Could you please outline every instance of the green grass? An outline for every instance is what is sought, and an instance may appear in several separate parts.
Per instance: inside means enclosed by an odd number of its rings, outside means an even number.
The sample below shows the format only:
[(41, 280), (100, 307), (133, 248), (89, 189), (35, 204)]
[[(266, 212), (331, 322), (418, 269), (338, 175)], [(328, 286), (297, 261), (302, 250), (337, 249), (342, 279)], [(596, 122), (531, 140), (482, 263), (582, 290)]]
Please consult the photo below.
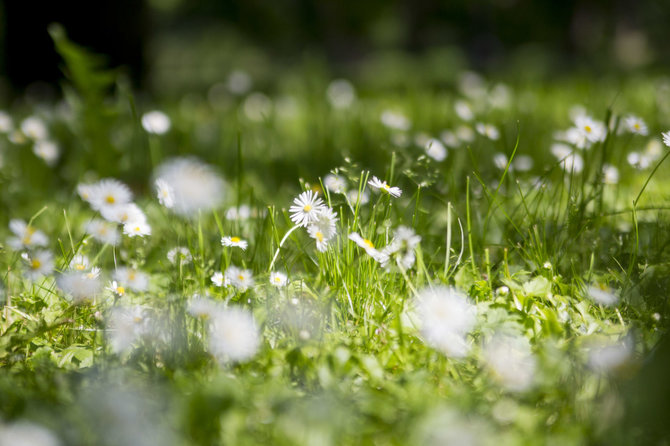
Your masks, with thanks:
[[(510, 102), (501, 108), (486, 103), (495, 82), (486, 83), (486, 96), (469, 99), (478, 120), (498, 126), (501, 138), (494, 141), (476, 134), (471, 142), (449, 149), (447, 159), (437, 163), (412, 141), (420, 132), (434, 137), (466, 123), (454, 113), (454, 101), (466, 98), (455, 82), (442, 87), (418, 84), (404, 90), (361, 80), (356, 102), (347, 110), (334, 109), (325, 98), (328, 78), (305, 69), (306, 83), (279, 80), (268, 95), (276, 105), (292, 96), (292, 113), (273, 112), (258, 122), (245, 116), (244, 99), (230, 95), (225, 105), (209, 103), (204, 93), (158, 104), (172, 119), (172, 129), (163, 136), (144, 132), (139, 117), (157, 104), (137, 102), (121, 76), (104, 72), (55, 28), (52, 33), (67, 64), (70, 82), (64, 87), (65, 103), (10, 110), (16, 124), (31, 113), (43, 117), (62, 154), (53, 167), (36, 157), (29, 140), (18, 143), (1, 134), (0, 226), (3, 310), (0, 322), (0, 418), (8, 422), (25, 418), (50, 428), (67, 444), (312, 444), (466, 444), (471, 437), (485, 444), (667, 444), (668, 430), (650, 414), (667, 410), (667, 387), (658, 376), (667, 355), (668, 282), (667, 151), (642, 170), (626, 163), (627, 153), (640, 150), (670, 127), (668, 99), (658, 92), (664, 80), (642, 77), (622, 81), (574, 78), (520, 86), (509, 80)], [(152, 170), (165, 159), (193, 154), (214, 167), (226, 180), (223, 205), (184, 219), (161, 206), (154, 196)], [(432, 347), (420, 333), (413, 310), (417, 292), (436, 285), (452, 285), (468, 295), (477, 310), (477, 326), (466, 335), (471, 351), (459, 360)], [(145, 238), (126, 237), (115, 247), (94, 241), (81, 227), (97, 215), (77, 194), (76, 185), (114, 176), (130, 186), (153, 231)], [(185, 308), (194, 293), (252, 311), (261, 333), (260, 349), (250, 361), (220, 364), (208, 351), (208, 322), (188, 315)], [(106, 285), (116, 267), (132, 266), (149, 274), (148, 290), (117, 297), (105, 290), (91, 303), (73, 306), (54, 281), (76, 254), (86, 254), (101, 270)], [(505, 387), (486, 364), (486, 343), (501, 330), (526, 338), (537, 366), (530, 386), (518, 393)], [(555, 131), (570, 128), (569, 109), (582, 103), (591, 115), (612, 125), (604, 140), (583, 151), (584, 171), (567, 173), (550, 151)], [(296, 194), (306, 189), (316, 189), (338, 215), (337, 233), (326, 252), (318, 252), (304, 229), (297, 229), (280, 243), (293, 226), (287, 210)], [(129, 303), (144, 305), (161, 328), (160, 336), (139, 341), (125, 354), (114, 353), (106, 336), (111, 307)], [(9, 247), (9, 220), (22, 218), (47, 234), (57, 271), (40, 280), (28, 280), (20, 251)], [(379, 247), (387, 246), (399, 225), (410, 226), (421, 238), (413, 267), (384, 269), (346, 236), (356, 231)], [(629, 339), (632, 349), (626, 360), (603, 372), (588, 366), (589, 346)], [(213, 286), (210, 276), (232, 265), (252, 270), (256, 285), (244, 292)], [(380, 113), (389, 107), (403, 113), (412, 121), (408, 146), (393, 144), (395, 133), (380, 123)], [(370, 203), (357, 203), (323, 189), (322, 178), (331, 171), (343, 176), (351, 189), (370, 192)], [(620, 299), (615, 306), (603, 306), (588, 298), (586, 288), (595, 283), (611, 287)], [(642, 117), (649, 127), (649, 137), (617, 132), (629, 112)], [(404, 191), (399, 199), (373, 191), (367, 184), (373, 175)], [(247, 220), (226, 218), (226, 208), (249, 204), (258, 213)], [(221, 235), (237, 235), (250, 242), (247, 251), (220, 246)], [(187, 247), (193, 262), (169, 263), (166, 253), (176, 246)], [(289, 285), (278, 290), (268, 283), (270, 269), (287, 272)], [(605, 185), (601, 171), (605, 163), (619, 168), (619, 182)], [(530, 172), (509, 169), (522, 154), (533, 158)], [(496, 168), (494, 154), (506, 153), (509, 163)]]

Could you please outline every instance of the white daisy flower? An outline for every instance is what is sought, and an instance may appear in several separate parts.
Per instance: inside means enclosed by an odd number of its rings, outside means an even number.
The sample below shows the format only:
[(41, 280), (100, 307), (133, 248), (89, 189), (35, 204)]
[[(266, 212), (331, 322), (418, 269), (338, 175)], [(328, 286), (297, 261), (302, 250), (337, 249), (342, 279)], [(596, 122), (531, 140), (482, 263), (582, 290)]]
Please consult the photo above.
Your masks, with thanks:
[(110, 178), (106, 178), (94, 184), (90, 191), (90, 195), (89, 202), (92, 208), (98, 211), (106, 210), (131, 203), (132, 199), (132, 194), (128, 186), (117, 180)]
[(460, 146), (460, 142), (458, 138), (454, 132), (450, 130), (445, 130), (440, 133), (440, 139), (445, 146), (452, 148), (457, 148)]
[(155, 110), (146, 113), (142, 115), (141, 121), (143, 128), (149, 133), (160, 135), (164, 134), (170, 129), (171, 125), (171, 121), (169, 117), (164, 113), (160, 111)]
[(173, 212), (185, 217), (196, 217), (199, 211), (207, 211), (213, 209), (219, 205), (223, 199), (225, 188), (223, 180), (210, 166), (194, 158), (175, 158), (165, 162), (158, 167), (155, 174), (156, 180), (162, 180), (172, 189), (173, 197)]
[(573, 152), (573, 149), (564, 144), (558, 143), (552, 145), (551, 152), (561, 163), (561, 165), (565, 171), (578, 173), (583, 170), (583, 158), (578, 154)]
[(42, 426), (26, 421), (16, 421), (9, 424), (0, 425), (0, 446), (61, 446), (62, 444), (53, 432)]
[(500, 134), (498, 128), (491, 124), (483, 123), (477, 123), (475, 127), (477, 132), (483, 136), (484, 136), (491, 140), (499, 140)]
[(514, 158), (513, 163), (514, 170), (521, 172), (525, 172), (530, 171), (533, 167), (534, 163), (533, 158), (527, 155), (519, 155)]
[(395, 187), (391, 187), (384, 181), (379, 180), (376, 176), (373, 176), (372, 180), (369, 181), (368, 184), (375, 189), (389, 194), (396, 198), (401, 196), (402, 192), (401, 188)]
[(171, 188), (169, 184), (165, 181), (161, 179), (156, 179), (155, 184), (157, 193), (157, 197), (160, 204), (167, 208), (172, 208), (174, 205), (174, 193)]
[(670, 147), (670, 131), (669, 131), (662, 133), (663, 142), (666, 146)]
[(93, 238), (102, 243), (116, 246), (120, 240), (120, 235), (116, 226), (113, 224), (100, 219), (94, 219), (87, 223), (84, 228), (86, 233), (90, 234)]
[(112, 351), (117, 354), (121, 354), (129, 351), (134, 343), (151, 333), (150, 318), (147, 310), (143, 306), (136, 305), (131, 307), (119, 306), (113, 307), (110, 311), (107, 320), (107, 324), (108, 328), (106, 332)]
[(133, 221), (126, 223), (123, 227), (123, 233), (129, 237), (133, 237), (137, 236), (142, 237), (151, 235), (151, 226), (145, 221)]
[(374, 245), (369, 239), (365, 239), (355, 232), (349, 234), (348, 238), (366, 251), (366, 253), (379, 263), (385, 264), (389, 259), (388, 255), (384, 253), (377, 250)]
[[(405, 226), (399, 226), (395, 231), (393, 239), (387, 246), (383, 248), (381, 252), (389, 258), (394, 257), (396, 258), (402, 268), (406, 270), (411, 268), (414, 264), (416, 259), (415, 251), (422, 238), (415, 233), (413, 229)], [(387, 267), (388, 261), (383, 264)]]
[(503, 387), (512, 392), (522, 392), (529, 389), (533, 384), (536, 367), (536, 360), (531, 351), (530, 345), (527, 338), (519, 335), (495, 334), (493, 338), (485, 344), (483, 351), (484, 360), (495, 378)]
[(226, 278), (222, 272), (217, 271), (212, 275), (211, 280), (214, 285), (218, 287), (226, 287), (230, 285), (230, 281), (227, 277)]
[(315, 221), (317, 217), (326, 207), (322, 200), (319, 198), (317, 193), (316, 193), (309, 190), (302, 193), (293, 200), (294, 205), (289, 208), (290, 215), (290, 219), (298, 226), (304, 227)]
[(356, 205), (360, 199), (360, 205), (369, 204), (370, 196), (367, 190), (363, 189), (359, 195), (359, 191), (354, 189), (347, 192), (347, 198), (352, 205)]
[(638, 152), (630, 152), (626, 157), (628, 164), (637, 169), (645, 169), (651, 166), (652, 162), (652, 158), (646, 155), (647, 154), (642, 154)]
[[(496, 168), (503, 170), (507, 167), (508, 161), (509, 161), (507, 156), (503, 153), (495, 153), (493, 157), (493, 162)], [(512, 165), (511, 167), (510, 165), (510, 171), (511, 169)]]
[(221, 238), (221, 242), (222, 246), (227, 247), (237, 247), (243, 249), (241, 250), (246, 250), (248, 246), (248, 242), (236, 236), (225, 236)]
[(427, 155), (435, 160), (439, 162), (443, 161), (447, 156), (447, 150), (440, 140), (436, 140), (438, 139), (430, 138), (425, 145), (425, 150)]
[(599, 283), (597, 284), (589, 286), (586, 291), (587, 296), (595, 302), (602, 305), (607, 306), (613, 306), (617, 304), (619, 299), (612, 289), (607, 286)]
[(588, 365), (593, 371), (601, 373), (607, 373), (615, 371), (627, 363), (633, 355), (634, 349), (634, 343), (629, 335), (624, 338), (615, 342), (606, 342), (600, 341), (594, 342), (588, 348)]
[(474, 114), (469, 104), (465, 101), (461, 100), (457, 100), (454, 104), (454, 110), (459, 118), (465, 121), (470, 121), (474, 118)]
[(53, 256), (50, 251), (44, 250), (38, 250), (30, 255), (27, 253), (20, 254), (22, 258), (28, 266), (28, 269), (25, 275), (32, 280), (36, 280), (52, 273), (54, 269), (54, 265)]
[(28, 225), (24, 220), (18, 219), (12, 219), (9, 223), (9, 229), (15, 236), (7, 239), (7, 244), (15, 250), (32, 248), (37, 246), (44, 247), (48, 245), (48, 238), (43, 232)]
[(230, 266), (225, 272), (224, 276), (227, 281), (233, 286), (239, 290), (243, 292), (254, 285), (254, 280), (251, 271), (246, 269), (242, 269), (235, 266)]
[(95, 185), (87, 183), (79, 183), (76, 188), (77, 193), (80, 197), (83, 200), (90, 203), (91, 198), (94, 192)]
[(474, 328), (476, 321), (476, 308), (470, 301), (466, 295), (452, 287), (437, 286), (423, 289), (419, 292), (415, 301), (415, 309), (419, 319), (421, 333), (428, 343), (448, 356), (459, 358), (466, 356), (470, 348), (466, 338), (467, 334)]
[(0, 133), (8, 133), (12, 131), (14, 126), (13, 121), (10, 115), (4, 111), (0, 111)]
[(55, 143), (51, 141), (45, 140), (36, 141), (33, 147), (33, 151), (35, 155), (42, 159), (47, 165), (52, 166), (56, 163), (60, 155), (60, 150), (59, 146)]
[(37, 141), (46, 139), (48, 136), (48, 130), (45, 123), (42, 119), (35, 116), (31, 116), (22, 121), (21, 126), (21, 132), (27, 137), (32, 140)]
[(609, 164), (604, 164), (602, 169), (603, 177), (603, 182), (606, 184), (617, 184), (619, 181), (619, 171), (616, 167)]
[(231, 220), (245, 220), (249, 219), (252, 215), (252, 209), (247, 205), (243, 204), (238, 207), (232, 207), (227, 209), (226, 214), (226, 219)]
[(218, 303), (211, 299), (207, 297), (202, 297), (196, 294), (191, 297), (188, 302), (187, 307), (187, 312), (193, 316), (199, 318), (203, 318), (208, 319), (212, 317), (216, 312), (219, 308)]
[(285, 287), (288, 281), (287, 275), (281, 272), (271, 272), (269, 280), (270, 284), (278, 288)]
[(625, 117), (623, 122), (626, 130), (631, 133), (646, 136), (648, 133), (648, 129), (646, 124), (641, 118), (631, 115)]
[(88, 257), (82, 254), (76, 254), (71, 260), (69, 264), (69, 268), (76, 271), (83, 271), (89, 268), (89, 261)]
[(574, 121), (575, 127), (581, 132), (590, 143), (600, 142), (604, 140), (607, 132), (605, 126), (602, 122), (594, 120), (592, 117), (585, 115), (575, 117)]
[(192, 260), (192, 256), (189, 250), (185, 247), (176, 247), (169, 250), (167, 254), (167, 258), (170, 263), (175, 264), (180, 261), (184, 264), (190, 263)]
[(346, 193), (346, 186), (347, 186), (345, 178), (339, 175), (333, 174), (327, 174), (323, 179), (323, 183), (326, 188), (330, 191), (334, 193), (342, 194)]
[(116, 280), (112, 280), (105, 289), (111, 292), (116, 295), (116, 296), (121, 297), (125, 295), (125, 288), (119, 284)]
[(381, 113), (380, 119), (383, 125), (390, 129), (402, 131), (408, 131), (411, 127), (411, 121), (407, 117), (400, 113), (389, 110), (386, 110)]
[(222, 362), (242, 362), (250, 360), (257, 352), (260, 346), (261, 341), (261, 337), (259, 329), (251, 313), (241, 308), (225, 308), (216, 312), (212, 316), (209, 328), (209, 349), (210, 353)]
[(328, 99), (330, 103), (334, 108), (341, 109), (349, 108), (353, 104), (356, 99), (356, 93), (352, 84), (348, 81), (344, 79), (335, 79), (328, 85), (326, 93)]
[(458, 139), (464, 142), (473, 142), (475, 137), (475, 133), (473, 129), (469, 126), (465, 125), (461, 125), (456, 128), (456, 135)]
[(105, 207), (100, 210), (100, 215), (108, 221), (123, 224), (146, 223), (146, 216), (142, 210), (134, 203), (126, 203), (128, 204), (123, 204)]
[(65, 292), (72, 299), (73, 303), (78, 304), (88, 301), (91, 301), (100, 291), (102, 286), (97, 274), (93, 274), (80, 271), (66, 272), (58, 277), (57, 282), (59, 288)]
[(336, 230), (337, 214), (331, 208), (327, 208), (317, 215), (316, 220), (309, 225), (307, 229), (308, 233), (311, 238), (315, 239), (317, 250), (321, 252), (325, 252), (328, 246), (328, 242), (334, 237), (337, 231)]
[(148, 288), (149, 282), (149, 278), (147, 274), (136, 269), (125, 267), (120, 267), (115, 270), (113, 274), (113, 279), (117, 281), (122, 286), (136, 292), (145, 292)]

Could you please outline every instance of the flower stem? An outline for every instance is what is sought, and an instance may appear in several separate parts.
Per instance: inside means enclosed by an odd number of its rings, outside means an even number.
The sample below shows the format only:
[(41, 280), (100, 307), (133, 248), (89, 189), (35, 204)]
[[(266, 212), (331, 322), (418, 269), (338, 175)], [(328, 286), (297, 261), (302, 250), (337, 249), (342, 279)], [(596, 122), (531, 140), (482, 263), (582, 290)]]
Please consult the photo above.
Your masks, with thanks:
[(281, 248), (291, 233), (301, 226), (296, 225), (288, 231), (287, 232), (282, 239), (278, 247), (270, 264), (268, 271), (271, 271), (278, 256)]

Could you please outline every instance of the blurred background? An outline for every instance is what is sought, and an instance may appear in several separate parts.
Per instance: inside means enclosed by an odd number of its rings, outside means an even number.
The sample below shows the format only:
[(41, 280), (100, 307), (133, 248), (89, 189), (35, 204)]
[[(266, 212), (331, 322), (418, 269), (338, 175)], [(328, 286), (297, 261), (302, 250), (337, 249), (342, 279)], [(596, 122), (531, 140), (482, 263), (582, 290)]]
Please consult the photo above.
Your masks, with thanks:
[(443, 82), (464, 68), (502, 76), (543, 79), (581, 71), (610, 74), (666, 69), (670, 58), (670, 47), (667, 43), (667, 25), (670, 21), (670, 5), (667, 0), (566, 0), (558, 2), (538, 2), (530, 0), (365, 0), (279, 0), (270, 2), (259, 0), (105, 0), (93, 2), (81, 0), (54, 2), (34, 0), (2, 0), (0, 94), (6, 99), (23, 91), (40, 96), (54, 94), (61, 75), (59, 60), (47, 31), (48, 23), (61, 22), (72, 41), (106, 56), (108, 67), (123, 67), (135, 87), (162, 96), (207, 89), (237, 69), (246, 70), (260, 87), (272, 84), (278, 69), (287, 72), (305, 66), (380, 86), (408, 82), (407, 73), (420, 73), (423, 81)]

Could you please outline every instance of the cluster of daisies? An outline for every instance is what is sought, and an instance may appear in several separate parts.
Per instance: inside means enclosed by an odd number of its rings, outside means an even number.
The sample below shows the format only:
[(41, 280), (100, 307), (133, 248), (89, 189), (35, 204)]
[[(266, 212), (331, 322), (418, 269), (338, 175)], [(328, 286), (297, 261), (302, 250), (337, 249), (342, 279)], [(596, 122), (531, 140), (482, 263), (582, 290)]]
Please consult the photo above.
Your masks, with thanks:
[(5, 134), (11, 143), (20, 146), (31, 145), (34, 154), (45, 162), (49, 166), (55, 165), (59, 158), (60, 154), (60, 148), (51, 137), (48, 126), (45, 120), (38, 116), (29, 116), (16, 125), (10, 115), (3, 111), (0, 111), (0, 134)]

